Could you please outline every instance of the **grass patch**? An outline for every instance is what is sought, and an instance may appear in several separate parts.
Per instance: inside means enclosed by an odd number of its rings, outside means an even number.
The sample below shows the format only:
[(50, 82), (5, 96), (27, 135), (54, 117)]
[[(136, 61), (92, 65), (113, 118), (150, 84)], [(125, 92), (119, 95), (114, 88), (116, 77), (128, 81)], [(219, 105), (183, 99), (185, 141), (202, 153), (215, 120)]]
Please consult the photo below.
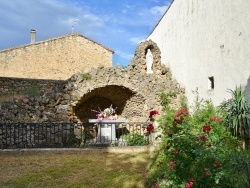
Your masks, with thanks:
[(73, 151), (62, 151), (64, 152), (56, 151), (50, 152), (15, 152), (1, 153), (0, 158), (0, 187), (23, 188), (36, 187), (40, 188), (45, 187), (51, 187), (49, 188), (57, 187), (82, 188), (86, 187), (91, 188), (103, 188), (107, 187), (118, 188), (146, 187), (145, 183), (146, 183), (149, 171), (148, 167), (151, 160), (151, 152), (130, 153), (95, 152), (90, 153)]
[(92, 78), (90, 74), (88, 73), (83, 73), (81, 74), (83, 79), (86, 80), (90, 80)]

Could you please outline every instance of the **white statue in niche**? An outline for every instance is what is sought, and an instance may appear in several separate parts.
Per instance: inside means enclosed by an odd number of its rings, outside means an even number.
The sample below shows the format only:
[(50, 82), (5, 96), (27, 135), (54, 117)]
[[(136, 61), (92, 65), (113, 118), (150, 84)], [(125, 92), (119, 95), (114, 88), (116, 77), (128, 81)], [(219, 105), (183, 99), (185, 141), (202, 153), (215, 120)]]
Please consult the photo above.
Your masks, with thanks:
[(150, 49), (147, 50), (146, 59), (147, 73), (153, 73), (152, 67), (153, 63), (153, 57), (152, 53)]

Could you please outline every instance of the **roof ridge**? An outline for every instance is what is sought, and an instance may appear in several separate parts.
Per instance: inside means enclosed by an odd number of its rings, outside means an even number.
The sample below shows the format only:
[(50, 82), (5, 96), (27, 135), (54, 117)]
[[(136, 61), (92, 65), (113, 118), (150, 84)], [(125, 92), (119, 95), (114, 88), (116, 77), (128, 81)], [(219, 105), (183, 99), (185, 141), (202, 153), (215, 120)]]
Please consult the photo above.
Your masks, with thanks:
[(84, 38), (92, 42), (97, 44), (111, 52), (114, 53), (114, 51), (103, 45), (99, 43), (94, 41), (95, 40), (90, 39), (87, 37), (86, 37), (79, 33), (70, 33), (72, 34), (68, 34), (60, 36), (54, 37), (44, 40), (32, 43), (22, 45), (8, 48), (1, 50), (0, 49), (0, 53), (7, 51), (9, 51), (21, 48), (27, 47), (29, 46), (41, 44), (46, 42), (55, 40), (68, 37), (71, 36), (79, 36)]

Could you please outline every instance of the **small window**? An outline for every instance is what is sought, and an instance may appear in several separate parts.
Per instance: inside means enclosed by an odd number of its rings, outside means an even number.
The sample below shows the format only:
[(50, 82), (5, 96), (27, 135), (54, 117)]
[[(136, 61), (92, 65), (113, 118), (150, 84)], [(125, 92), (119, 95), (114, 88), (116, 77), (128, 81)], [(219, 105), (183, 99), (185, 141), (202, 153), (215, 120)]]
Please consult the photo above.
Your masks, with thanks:
[(208, 90), (210, 90), (214, 89), (214, 77), (212, 76), (213, 77), (208, 77)]

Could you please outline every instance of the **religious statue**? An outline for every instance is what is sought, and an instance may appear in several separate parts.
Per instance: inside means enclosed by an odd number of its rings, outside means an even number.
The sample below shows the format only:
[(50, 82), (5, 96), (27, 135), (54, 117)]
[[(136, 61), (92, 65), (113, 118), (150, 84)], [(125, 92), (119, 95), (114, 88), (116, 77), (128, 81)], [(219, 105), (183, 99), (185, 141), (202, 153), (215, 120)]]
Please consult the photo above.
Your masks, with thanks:
[(153, 63), (153, 56), (150, 49), (147, 50), (146, 59), (147, 73), (153, 73), (152, 67)]

